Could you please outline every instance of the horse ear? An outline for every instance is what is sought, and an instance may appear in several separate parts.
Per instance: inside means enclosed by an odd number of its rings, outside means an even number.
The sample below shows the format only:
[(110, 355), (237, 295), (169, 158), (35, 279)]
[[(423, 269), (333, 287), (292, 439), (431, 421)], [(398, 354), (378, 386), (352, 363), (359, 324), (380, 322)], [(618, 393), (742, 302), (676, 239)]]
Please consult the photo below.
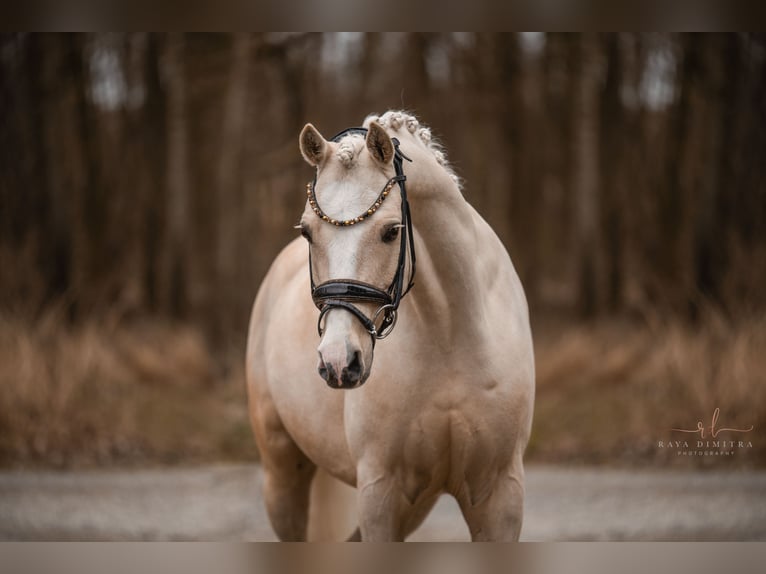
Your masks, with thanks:
[(372, 156), (378, 161), (384, 164), (390, 163), (394, 155), (394, 147), (391, 139), (382, 126), (378, 123), (374, 121), (369, 124), (366, 139), (366, 146)]
[(320, 164), (325, 154), (327, 147), (327, 142), (321, 134), (311, 123), (307, 123), (301, 131), (299, 138), (300, 151), (306, 161), (311, 165), (315, 167)]

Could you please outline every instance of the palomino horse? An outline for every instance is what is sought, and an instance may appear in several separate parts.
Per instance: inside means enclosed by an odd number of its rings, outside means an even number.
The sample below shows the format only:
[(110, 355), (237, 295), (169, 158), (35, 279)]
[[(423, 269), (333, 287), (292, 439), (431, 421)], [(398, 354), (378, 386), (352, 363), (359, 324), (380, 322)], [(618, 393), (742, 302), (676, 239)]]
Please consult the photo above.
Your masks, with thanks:
[(356, 489), (357, 533), (365, 541), (402, 540), (422, 522), (442, 492), (455, 496), (474, 540), (518, 540), (523, 510), (523, 455), (530, 433), (534, 396), (533, 348), (525, 294), (508, 254), (491, 228), (463, 197), (457, 179), (427, 129), (408, 113), (391, 112), (366, 118), (363, 128), (348, 129), (328, 142), (310, 123), (300, 132), (300, 153), (316, 170), (299, 227), (304, 238), (293, 241), (278, 255), (260, 288), (251, 317), (247, 354), (247, 374), (251, 418), (264, 469), (264, 499), (273, 527), (281, 540), (306, 539), (312, 479), (317, 468)]

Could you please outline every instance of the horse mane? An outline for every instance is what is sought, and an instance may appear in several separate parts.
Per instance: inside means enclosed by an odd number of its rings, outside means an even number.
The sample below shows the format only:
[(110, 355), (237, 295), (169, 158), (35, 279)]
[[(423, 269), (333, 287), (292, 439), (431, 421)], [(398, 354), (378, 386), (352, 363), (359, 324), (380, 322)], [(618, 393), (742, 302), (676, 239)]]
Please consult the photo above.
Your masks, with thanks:
[[(434, 138), (429, 127), (420, 123), (416, 117), (408, 112), (397, 110), (390, 110), (381, 115), (372, 114), (367, 116), (363, 123), (363, 127), (368, 128), (371, 122), (376, 121), (394, 136), (401, 136), (400, 130), (403, 126), (411, 136), (411, 140), (425, 148), (445, 171), (458, 187), (462, 190), (462, 183), (447, 159), (446, 152), (442, 145)], [(339, 161), (346, 167), (350, 167), (353, 163), (357, 154), (361, 151), (362, 137), (357, 134), (351, 134), (340, 140), (336, 155)]]

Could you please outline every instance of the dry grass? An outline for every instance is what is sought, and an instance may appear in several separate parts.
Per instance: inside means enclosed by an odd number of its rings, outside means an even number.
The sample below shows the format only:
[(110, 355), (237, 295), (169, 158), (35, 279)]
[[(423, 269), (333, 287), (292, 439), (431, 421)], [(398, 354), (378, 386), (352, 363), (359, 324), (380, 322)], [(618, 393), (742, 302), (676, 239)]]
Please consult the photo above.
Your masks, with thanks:
[[(53, 310), (36, 322), (0, 315), (0, 463), (1, 467), (34, 466), (64, 467), (75, 466), (193, 463), (221, 460), (253, 460), (257, 455), (248, 422), (241, 353), (233, 351), (230, 357), (213, 357), (200, 334), (188, 327), (155, 323), (90, 322), (77, 327), (67, 327), (59, 314)], [(698, 328), (659, 319), (640, 323), (601, 322), (590, 325), (540, 325), (535, 330), (538, 377), (535, 422), (527, 459), (533, 461), (623, 464), (765, 466), (766, 442), (760, 438), (766, 425), (766, 316), (753, 316), (734, 325), (711, 313)], [(657, 441), (678, 438), (669, 431), (673, 427), (695, 428), (698, 419), (707, 423), (715, 407), (721, 408), (720, 426), (737, 427), (753, 426), (753, 450), (732, 459), (690, 459), (657, 449)]]
[[(685, 465), (763, 466), (766, 462), (766, 442), (761, 438), (766, 424), (766, 317), (760, 315), (733, 324), (710, 312), (700, 326), (692, 327), (676, 321), (656, 319), (637, 325), (622, 323), (602, 323), (559, 330), (548, 327), (536, 335), (537, 387), (536, 414), (528, 457), (539, 460), (630, 464), (650, 462)], [(657, 449), (657, 442), (692, 437), (671, 432), (671, 428), (696, 428), (698, 420), (709, 426), (715, 408), (721, 408), (717, 427), (746, 428), (754, 424), (755, 430), (746, 436), (754, 443), (751, 450), (738, 452), (733, 458), (703, 457), (679, 457), (674, 450)], [(718, 438), (739, 438), (744, 435), (725, 433)]]
[(0, 466), (41, 465), (54, 467), (187, 462), (228, 459), (253, 459), (256, 455), (247, 417), (242, 362), (229, 361), (234, 367), (227, 374), (211, 356), (199, 334), (188, 328), (156, 324), (121, 325), (91, 322), (74, 328), (65, 327), (58, 314), (53, 310), (36, 323), (0, 316)]

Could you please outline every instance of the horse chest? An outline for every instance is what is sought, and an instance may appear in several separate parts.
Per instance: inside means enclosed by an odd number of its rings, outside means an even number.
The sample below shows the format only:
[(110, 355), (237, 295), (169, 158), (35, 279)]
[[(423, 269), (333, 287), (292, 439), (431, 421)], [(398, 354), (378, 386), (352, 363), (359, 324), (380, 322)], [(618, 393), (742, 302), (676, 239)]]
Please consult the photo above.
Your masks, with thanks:
[(387, 471), (398, 475), (405, 491), (412, 501), (423, 492), (460, 490), (465, 482), (474, 483), (482, 482), (508, 464), (512, 454), (512, 423), (503, 412), (507, 410), (504, 397), (497, 392), (476, 390), (471, 395), (461, 391), (450, 392), (444, 389), (435, 392), (425, 389), (419, 393), (413, 393), (395, 405), (365, 398), (357, 404), (347, 404), (347, 408), (356, 409), (347, 419), (346, 431), (355, 456), (359, 458), (374, 458), (379, 465)]

